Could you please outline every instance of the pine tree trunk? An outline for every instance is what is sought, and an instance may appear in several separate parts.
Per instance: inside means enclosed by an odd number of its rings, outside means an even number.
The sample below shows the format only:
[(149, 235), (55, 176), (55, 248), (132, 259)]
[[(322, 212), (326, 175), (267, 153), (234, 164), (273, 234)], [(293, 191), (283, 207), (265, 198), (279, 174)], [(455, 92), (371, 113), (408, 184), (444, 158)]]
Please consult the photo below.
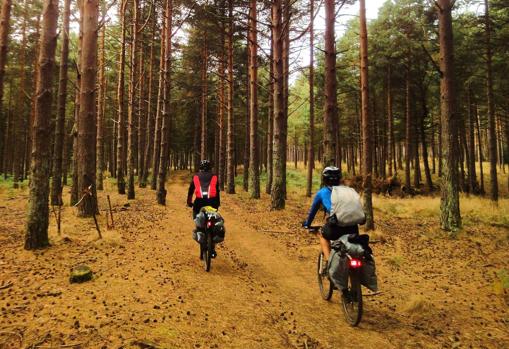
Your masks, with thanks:
[(474, 134), (475, 130), (475, 122), (474, 113), (475, 113), (471, 88), (472, 87), (468, 86), (467, 97), (469, 126), (467, 130), (468, 134), (468, 151), (470, 160), (468, 166), (469, 188), (471, 193), (478, 193), (478, 188), (476, 175), (475, 162), (475, 138)]
[(428, 160), (428, 151), (426, 138), (425, 127), (425, 120), (428, 116), (428, 109), (426, 101), (426, 93), (425, 88), (423, 85), (421, 88), (421, 101), (422, 109), (423, 113), (420, 120), (420, 132), (422, 148), (424, 168), (425, 172), (426, 181), (426, 185), (429, 192), (433, 192), (433, 185), (432, 181), (430, 168)]
[(47, 247), (49, 243), (48, 236), (49, 212), (48, 202), (49, 196), (50, 156), (50, 144), (48, 140), (51, 134), (50, 125), (52, 102), (53, 73), (55, 65), (55, 55), (57, 39), (58, 5), (58, 0), (45, 0), (43, 10), (41, 49), (39, 55), (40, 68), (38, 72), (36, 93), (37, 97), (34, 123), (33, 150), (31, 157), (31, 176), (25, 242), (25, 249), (30, 250)]
[[(138, 178), (138, 186), (143, 187), (144, 160), (145, 138), (147, 127), (148, 115), (146, 106), (148, 97), (145, 84), (146, 80), (145, 52), (146, 48), (145, 42), (146, 38), (143, 32), (143, 28), (139, 29), (140, 33), (137, 58), (138, 62), (138, 75), (136, 80), (138, 87), (138, 96), (137, 100), (138, 104), (137, 109), (137, 123), (138, 127), (137, 132), (137, 160), (136, 171)], [(141, 18), (143, 21), (144, 14), (146, 11), (147, 4), (146, 3), (141, 12)]]
[(274, 143), (273, 158), (274, 164), (273, 183), (271, 193), (271, 205), (272, 209), (284, 209), (285, 205), (284, 178), (286, 147), (286, 138), (284, 134), (285, 127), (284, 126), (285, 121), (284, 108), (283, 57), (282, 7), (281, 0), (276, 0), (272, 2), (272, 39), (274, 67), (273, 69), (274, 77)]
[[(105, 58), (105, 45), (106, 23), (103, 23), (100, 33), (99, 32), (100, 37), (99, 41), (100, 45), (99, 63), (98, 90), (97, 117), (97, 142), (96, 146), (97, 150), (97, 161), (96, 166), (97, 186), (97, 190), (103, 190), (104, 155), (104, 136), (105, 102), (106, 91), (105, 68), (106, 63)], [(102, 4), (102, 16), (106, 15), (105, 10), (106, 12), (104, 1)]]
[(489, 0), (484, 0), (485, 8), (485, 22), (486, 28), (485, 33), (486, 37), (485, 41), (486, 49), (487, 91), (488, 121), (488, 137), (489, 149), (490, 171), (490, 199), (497, 203), (499, 194), (498, 195), (497, 163), (497, 141), (496, 132), (495, 111), (493, 91), (492, 55), (491, 38), (491, 23), (489, 9)]
[(165, 47), (164, 43), (166, 40), (166, 30), (165, 12), (162, 10), (163, 16), (163, 27), (161, 33), (160, 58), (159, 67), (159, 71), (158, 92), (156, 106), (155, 129), (155, 134), (153, 147), (151, 189), (156, 190), (157, 188), (157, 180), (158, 176), (160, 155), (161, 143), (161, 133), (162, 117), (164, 86), (164, 81)]
[(374, 221), (372, 201), (372, 121), (369, 108), (368, 64), (368, 37), (366, 23), (366, 15), (365, 0), (360, 0), (360, 69), (361, 89), (362, 123), (363, 133), (362, 131), (363, 143), (363, 168), (364, 208), (366, 216), (366, 230), (374, 230)]
[(135, 103), (136, 101), (136, 82), (138, 70), (138, 61), (136, 56), (138, 51), (138, 26), (139, 0), (133, 0), (132, 7), (132, 25), (130, 63), (130, 72), (128, 104), (128, 134), (127, 157), (127, 199), (135, 199), (135, 178), (134, 180), (137, 157), (136, 159), (136, 151), (137, 129)]
[(249, 187), (251, 198), (260, 199), (260, 185), (259, 170), (258, 147), (258, 96), (257, 92), (258, 78), (258, 64), (257, 47), (258, 43), (257, 38), (257, 17), (256, 0), (250, 0), (249, 20), (250, 20), (248, 39), (249, 53), (250, 60), (249, 61), (249, 89), (250, 87), (249, 100), (250, 130), (250, 152), (249, 175), (250, 183)]
[(271, 43), (269, 63), (269, 97), (267, 121), (267, 180), (265, 192), (270, 195), (271, 193), (273, 177), (273, 149), (274, 139), (273, 135), (274, 123), (274, 73), (273, 50), (273, 35), (271, 29)]
[(117, 189), (119, 194), (125, 194), (124, 163), (124, 158), (125, 114), (124, 110), (125, 106), (124, 96), (125, 92), (125, 61), (126, 53), (125, 55), (126, 37), (126, 9), (128, 0), (123, 0), (119, 5), (119, 14), (121, 25), (121, 41), (118, 74), (117, 96), (118, 104), (117, 143), (117, 172), (116, 176), (117, 180)]
[(72, 166), (73, 170), (72, 175), (72, 183), (70, 204), (74, 205), (79, 201), (78, 172), (78, 143), (77, 139), (78, 135), (78, 129), (80, 106), (80, 92), (79, 90), (81, 86), (81, 57), (83, 38), (83, 4), (84, 0), (78, 0), (79, 18), (79, 27), (78, 50), (76, 66), (77, 75), (76, 80), (76, 86), (74, 98), (74, 111), (73, 115), (74, 119), (74, 123), (72, 129)]
[[(7, 61), (8, 45), (9, 41), (10, 19), (12, 0), (3, 0), (2, 3), (0, 15), (0, 121), (3, 126), (7, 120), (7, 126), (3, 135), (2, 139), (0, 139), (0, 165), (2, 167), (0, 172), (7, 173), (5, 163), (5, 155), (8, 144), (8, 135), (9, 131), (7, 118), (5, 116), (6, 114), (3, 108), (4, 87), (5, 73), (5, 68)], [(2, 125), (0, 129), (4, 129)]]
[(335, 0), (325, 0), (325, 76), (325, 86), (324, 95), (325, 104), (324, 108), (323, 145), (324, 150), (323, 157), (323, 166), (336, 165), (336, 136), (335, 121), (338, 117), (337, 110), (336, 72), (335, 29), (334, 31), (335, 21)]
[(247, 35), (248, 38), (246, 48), (246, 52), (247, 62), (246, 66), (247, 70), (246, 72), (245, 89), (245, 102), (246, 100), (245, 107), (246, 105), (245, 113), (244, 134), (243, 163), (243, 190), (248, 192), (249, 188), (249, 177), (250, 137), (250, 107), (249, 103), (250, 97), (250, 77), (249, 70), (250, 64), (249, 41), (249, 29)]
[(310, 23), (309, 27), (310, 35), (309, 51), (310, 49), (309, 82), (309, 142), (307, 152), (308, 152), (307, 159), (307, 172), (306, 195), (307, 197), (311, 197), (312, 193), (312, 187), (314, 163), (314, 142), (315, 124), (314, 85), (314, 0), (310, 0)]
[(68, 68), (69, 44), (70, 7), (71, 0), (65, 0), (64, 4), (62, 38), (62, 44), (59, 76), (58, 99), (57, 117), (55, 133), (55, 138), (53, 160), (52, 187), (51, 188), (51, 205), (62, 205), (62, 162), (63, 148), (65, 133), (65, 123), (67, 92)]
[(233, 32), (234, 28), (233, 21), (233, 0), (228, 0), (228, 31), (227, 54), (228, 84), (227, 107), (228, 118), (227, 133), (227, 140), (226, 149), (227, 157), (226, 192), (229, 194), (235, 194), (235, 179), (234, 138), (234, 120), (233, 99), (234, 93), (233, 70)]
[(82, 70), (80, 92), (80, 109), (78, 127), (78, 145), (77, 149), (78, 167), (78, 187), (80, 191), (80, 195), (84, 195), (91, 185), (92, 194), (82, 201), (78, 208), (78, 215), (82, 217), (87, 217), (97, 213), (97, 201), (95, 184), (96, 180), (96, 118), (97, 114), (96, 105), (97, 56), (98, 26), (98, 0), (89, 0), (84, 2), (83, 7), (83, 47), (81, 55), (81, 64)]
[(204, 33), (204, 39), (202, 55), (202, 71), (201, 82), (202, 86), (201, 91), (201, 133), (200, 152), (200, 156), (201, 160), (207, 159), (208, 146), (207, 141), (208, 122), (207, 118), (208, 108), (207, 104), (208, 98), (208, 71), (208, 56), (207, 39), (207, 35), (208, 34)]
[[(412, 137), (412, 128), (411, 107), (410, 100), (411, 102), (410, 91), (410, 69), (409, 65), (407, 65), (405, 81), (405, 111), (406, 115), (405, 132), (405, 187), (408, 191), (411, 187), (411, 183), (410, 166), (412, 158), (412, 151), (411, 147)], [(409, 64), (409, 62), (406, 63)]]
[(147, 125), (145, 138), (144, 157), (144, 164), (141, 178), (140, 187), (146, 187), (149, 173), (149, 169), (152, 161), (153, 143), (151, 140), (154, 139), (155, 125), (155, 116), (153, 112), (153, 105), (154, 65), (154, 57), (155, 35), (157, 28), (157, 16), (155, 12), (152, 16), (152, 36), (150, 45), (149, 62), (148, 92), (147, 109)]
[[(14, 144), (13, 177), (13, 188), (19, 188), (19, 181), (22, 180), (23, 166), (23, 143), (25, 128), (23, 124), (26, 113), (25, 103), (26, 97), (23, 93), (18, 93), (17, 106), (17, 115), (14, 121)], [(19, 91), (26, 91), (26, 45), (27, 47), (26, 38), (27, 17), (28, 8), (26, 0), (24, 0), (22, 7), (23, 15), (21, 31), (21, 43), (19, 57)]]
[[(225, 64), (225, 24), (223, 19), (221, 22), (221, 46), (220, 50), (219, 73), (219, 94), (218, 98), (219, 102), (219, 154), (218, 173), (220, 190), (224, 191), (225, 187), (225, 132), (224, 128), (225, 120), (224, 116), (225, 112)], [(221, 1), (221, 13), (224, 18), (224, 10), (225, 2)]]
[(458, 169), (458, 163), (456, 151), (457, 136), (456, 125), (457, 114), (455, 110), (454, 76), (453, 45), (453, 41), (452, 18), (451, 13), (453, 4), (451, 0), (438, 0), (436, 4), (438, 9), (439, 21), (440, 65), (440, 69), (442, 73), (440, 86), (441, 96), (441, 115), (443, 154), (443, 169), (441, 185), (441, 226), (443, 230), (452, 231), (461, 228), (461, 220), (459, 202)]
[(387, 128), (388, 146), (388, 173), (391, 178), (393, 175), (393, 168), (394, 170), (394, 175), (397, 175), (397, 168), (395, 152), (394, 130), (393, 127), (393, 106), (392, 85), (392, 81), (391, 66), (389, 64), (387, 74)]
[(169, 151), (170, 119), (170, 102), (171, 80), (170, 81), (171, 59), (172, 21), (172, 0), (166, 0), (165, 25), (166, 32), (165, 37), (164, 74), (163, 78), (164, 82), (163, 104), (161, 130), (161, 149), (160, 154), (157, 187), (157, 203), (164, 206), (166, 202), (166, 193), (165, 184), (168, 165)]

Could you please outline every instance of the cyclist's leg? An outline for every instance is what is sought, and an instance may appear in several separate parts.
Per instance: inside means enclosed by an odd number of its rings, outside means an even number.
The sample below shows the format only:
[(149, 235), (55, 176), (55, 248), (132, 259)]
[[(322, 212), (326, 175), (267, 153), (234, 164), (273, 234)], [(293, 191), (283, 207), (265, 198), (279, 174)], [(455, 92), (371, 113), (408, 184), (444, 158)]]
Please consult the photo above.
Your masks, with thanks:
[(330, 256), (331, 248), (330, 241), (324, 238), (320, 232), (319, 236), (321, 248), (324, 255), (326, 261), (328, 261)]

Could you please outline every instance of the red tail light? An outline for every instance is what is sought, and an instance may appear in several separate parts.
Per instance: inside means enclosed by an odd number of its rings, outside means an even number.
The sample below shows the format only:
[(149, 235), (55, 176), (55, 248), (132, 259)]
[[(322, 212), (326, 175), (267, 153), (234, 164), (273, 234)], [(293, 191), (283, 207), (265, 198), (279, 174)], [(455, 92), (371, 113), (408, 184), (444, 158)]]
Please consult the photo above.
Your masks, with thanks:
[(209, 220), (208, 222), (207, 220), (207, 228), (209, 228), (213, 226), (213, 221)]
[(362, 266), (362, 262), (360, 260), (356, 259), (351, 259), (350, 262), (350, 267), (355, 268), (360, 268)]

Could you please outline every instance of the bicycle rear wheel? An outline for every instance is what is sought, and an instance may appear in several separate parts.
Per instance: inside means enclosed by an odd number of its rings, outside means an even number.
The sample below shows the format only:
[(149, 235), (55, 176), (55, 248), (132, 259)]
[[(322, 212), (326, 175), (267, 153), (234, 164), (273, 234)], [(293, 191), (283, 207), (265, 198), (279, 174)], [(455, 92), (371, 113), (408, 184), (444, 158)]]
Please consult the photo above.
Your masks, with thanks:
[(343, 291), (343, 294), (341, 295), (342, 307), (345, 318), (350, 325), (354, 327), (360, 323), (362, 316), (363, 306), (362, 297), (362, 293), (360, 281), (358, 273), (350, 271), (348, 279), (348, 286), (347, 290)]
[(318, 256), (317, 271), (317, 275), (318, 283), (321, 295), (324, 300), (328, 300), (332, 297), (333, 291), (333, 285), (331, 281), (328, 276), (328, 272), (324, 273), (323, 272), (326, 262), (322, 251)]
[(211, 263), (211, 257), (213, 248), (211, 235), (208, 232), (206, 235), (206, 239), (205, 243), (202, 247), (202, 256), (203, 258), (205, 271), (208, 272), (210, 271)]

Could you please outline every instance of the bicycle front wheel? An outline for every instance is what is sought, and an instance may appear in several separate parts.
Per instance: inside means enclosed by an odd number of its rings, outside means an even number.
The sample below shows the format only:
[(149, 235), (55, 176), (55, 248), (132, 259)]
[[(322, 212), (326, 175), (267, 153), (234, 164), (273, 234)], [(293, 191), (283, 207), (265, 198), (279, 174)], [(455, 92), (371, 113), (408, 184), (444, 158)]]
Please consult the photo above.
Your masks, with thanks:
[(328, 272), (325, 270), (326, 262), (322, 251), (318, 256), (317, 271), (317, 278), (320, 291), (321, 295), (324, 300), (328, 300), (332, 297), (333, 291), (333, 285), (328, 276)]
[(353, 327), (357, 326), (360, 322), (362, 317), (363, 306), (362, 297), (362, 293), (360, 281), (358, 273), (350, 271), (348, 279), (348, 288), (344, 290), (341, 297), (343, 313), (344, 313), (346, 321)]

